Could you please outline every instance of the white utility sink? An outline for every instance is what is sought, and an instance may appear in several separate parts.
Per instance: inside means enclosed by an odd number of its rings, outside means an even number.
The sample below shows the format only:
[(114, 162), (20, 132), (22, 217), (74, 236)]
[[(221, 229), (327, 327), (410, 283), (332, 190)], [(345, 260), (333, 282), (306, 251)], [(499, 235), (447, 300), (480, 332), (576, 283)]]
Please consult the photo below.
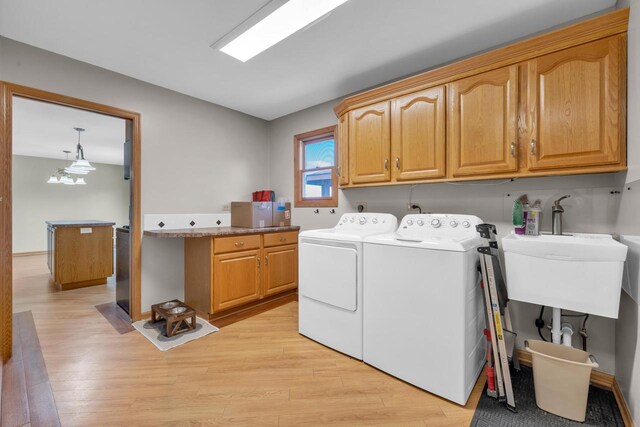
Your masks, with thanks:
[(614, 318), (618, 317), (619, 302), (622, 282), (624, 262), (627, 254), (627, 247), (613, 239), (611, 235), (587, 234), (525, 236), (510, 234), (502, 239), (505, 258), (507, 287), (509, 299)]
[(626, 266), (626, 270), (627, 274), (625, 279), (623, 282), (623, 288), (632, 298), (636, 303), (640, 304), (640, 236), (622, 235), (620, 238), (621, 243), (627, 245), (629, 251), (627, 255)]

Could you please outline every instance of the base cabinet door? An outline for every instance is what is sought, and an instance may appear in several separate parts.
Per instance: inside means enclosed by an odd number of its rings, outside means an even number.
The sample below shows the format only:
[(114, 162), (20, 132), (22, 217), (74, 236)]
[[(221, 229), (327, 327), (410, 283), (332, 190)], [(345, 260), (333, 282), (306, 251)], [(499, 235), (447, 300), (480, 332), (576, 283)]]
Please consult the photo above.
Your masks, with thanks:
[(518, 66), (514, 65), (490, 71), (450, 83), (447, 88), (448, 94), (448, 134), (450, 177), (490, 175), (517, 171), (518, 167), (517, 155), (518, 79)]
[(298, 245), (288, 245), (284, 246), (273, 247), (264, 249), (264, 265), (263, 294), (265, 297), (292, 289), (297, 288), (298, 268)]
[(392, 101), (392, 175), (394, 181), (402, 181), (418, 179), (441, 178), (445, 176), (446, 151), (445, 106), (445, 86), (440, 86), (397, 98)]
[(386, 101), (354, 110), (349, 113), (349, 122), (348, 126), (349, 138), (349, 166), (350, 182), (354, 184), (365, 183), (386, 182), (390, 181), (390, 102)]
[(213, 261), (213, 312), (217, 312), (253, 301), (260, 298), (260, 250), (254, 250), (241, 252), (215, 255)]
[(531, 115), (531, 138), (529, 150), (529, 170), (538, 170), (603, 165), (621, 163), (625, 157), (624, 128), (622, 84), (625, 71), (621, 65), (621, 53), (624, 41), (619, 35), (543, 56), (528, 62), (528, 96)]

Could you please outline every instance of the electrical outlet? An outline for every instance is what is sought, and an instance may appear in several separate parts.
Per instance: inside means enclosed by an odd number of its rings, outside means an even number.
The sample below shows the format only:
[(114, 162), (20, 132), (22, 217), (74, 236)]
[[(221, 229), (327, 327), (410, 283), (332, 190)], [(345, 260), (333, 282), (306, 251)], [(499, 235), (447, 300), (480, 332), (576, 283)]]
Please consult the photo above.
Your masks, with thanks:
[(422, 209), (420, 205), (418, 203), (414, 203), (412, 204), (407, 204), (407, 211), (418, 211), (421, 213), (422, 213)]
[(225, 212), (231, 211), (230, 210), (230, 204), (224, 204), (222, 207), (222, 211)]
[(363, 212), (367, 212), (367, 202), (356, 202), (356, 208), (357, 212), (361, 213)]

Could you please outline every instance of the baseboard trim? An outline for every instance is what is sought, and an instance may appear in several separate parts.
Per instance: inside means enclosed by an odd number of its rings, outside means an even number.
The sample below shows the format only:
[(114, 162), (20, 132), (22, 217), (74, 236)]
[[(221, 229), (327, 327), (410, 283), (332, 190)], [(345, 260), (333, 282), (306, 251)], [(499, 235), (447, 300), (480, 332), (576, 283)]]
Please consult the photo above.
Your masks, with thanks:
[(209, 315), (209, 321), (217, 326), (221, 328), (237, 322), (246, 319), (289, 303), (298, 300), (297, 288), (292, 290), (263, 299), (250, 304), (218, 313)]
[[(619, 409), (626, 427), (635, 427), (633, 419), (631, 416), (630, 410), (622, 392), (616, 379), (613, 375), (592, 369), (590, 381), (590, 384), (596, 387), (611, 391), (614, 395)], [(532, 357), (530, 353), (522, 349), (517, 349), (517, 356), (520, 363), (527, 366), (532, 366)]]
[(36, 256), (34, 255), (44, 255), (48, 254), (48, 251), (34, 251), (30, 252), (22, 252), (12, 253), (12, 256), (15, 257)]
[(636, 427), (629, 407), (617, 381), (614, 377), (612, 388), (612, 390), (626, 427)]

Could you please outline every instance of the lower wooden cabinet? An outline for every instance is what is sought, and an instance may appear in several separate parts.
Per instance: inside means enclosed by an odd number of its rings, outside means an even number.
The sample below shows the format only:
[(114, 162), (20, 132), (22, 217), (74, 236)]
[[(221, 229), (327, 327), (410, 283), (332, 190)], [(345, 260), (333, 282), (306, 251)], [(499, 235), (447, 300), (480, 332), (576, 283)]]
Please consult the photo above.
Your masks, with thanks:
[(298, 251), (298, 244), (293, 245), (274, 247), (264, 249), (264, 267), (262, 289), (264, 296), (270, 296), (288, 290), (297, 288), (297, 281), (298, 273), (297, 269)]
[(185, 302), (202, 314), (206, 313), (211, 317), (219, 313), (232, 312), (256, 304), (265, 299), (274, 298), (279, 294), (295, 290), (298, 284), (298, 256), (297, 231), (286, 231), (278, 233), (268, 233), (228, 237), (207, 237), (185, 238)]
[(114, 274), (113, 237), (113, 225), (97, 225), (85, 226), (81, 224), (70, 226), (48, 226), (48, 262), (53, 282), (63, 290), (96, 285), (106, 284), (108, 278)]
[(217, 312), (250, 302), (259, 299), (261, 295), (260, 282), (260, 250), (252, 250), (243, 252), (218, 255), (214, 255), (213, 266), (213, 312)]

